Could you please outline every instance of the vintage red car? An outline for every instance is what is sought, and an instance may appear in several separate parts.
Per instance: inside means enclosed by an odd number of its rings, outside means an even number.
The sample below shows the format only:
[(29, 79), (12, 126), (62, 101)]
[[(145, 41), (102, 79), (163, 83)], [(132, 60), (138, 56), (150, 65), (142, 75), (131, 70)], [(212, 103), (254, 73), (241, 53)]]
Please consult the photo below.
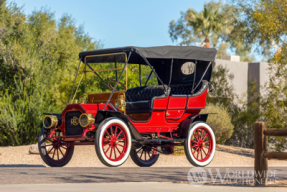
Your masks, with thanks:
[[(47, 113), (43, 121), (44, 126), (41, 130), (38, 141), (40, 155), (46, 164), (53, 167), (65, 166), (71, 159), (73, 154), (75, 145), (94, 145), (99, 159), (105, 165), (113, 167), (122, 165), (129, 157), (139, 166), (152, 166), (158, 159), (160, 153), (169, 154), (174, 153), (174, 146), (184, 146), (186, 157), (193, 166), (206, 166), (211, 162), (215, 154), (216, 142), (213, 130), (206, 122), (208, 114), (200, 114), (201, 109), (205, 109), (207, 92), (212, 90), (210, 80), (217, 49), (188, 46), (160, 46), (158, 47), (129, 47), (102, 49), (91, 51), (84, 51), (79, 54), (80, 61), (68, 104), (61, 114)], [(139, 80), (139, 86), (128, 89), (127, 70), (130, 65), (137, 65), (139, 70), (139, 78), (131, 81)], [(74, 92), (75, 96), (83, 79), (86, 93), (78, 100), (70, 102)], [(144, 67), (151, 71), (148, 75), (143, 76), (141, 72)], [(153, 75), (156, 85), (147, 85)], [(147, 78), (143, 87), (142, 84), (143, 78)], [(99, 82), (104, 85), (99, 89)], [(78, 87), (74, 85), (78, 82)]]

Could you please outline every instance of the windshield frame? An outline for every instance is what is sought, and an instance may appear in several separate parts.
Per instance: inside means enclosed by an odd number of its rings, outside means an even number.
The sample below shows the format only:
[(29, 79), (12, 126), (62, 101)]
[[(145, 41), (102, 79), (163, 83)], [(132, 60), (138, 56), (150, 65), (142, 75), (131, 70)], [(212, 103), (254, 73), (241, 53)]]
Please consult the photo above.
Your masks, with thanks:
[[(101, 78), (101, 77), (97, 72), (109, 71), (113, 71), (122, 70), (120, 71), (126, 70), (126, 79), (125, 84), (126, 82), (125, 89), (125, 93), (127, 89), (127, 66), (122, 68), (117, 68), (117, 62), (115, 58), (115, 68), (105, 69), (99, 69), (95, 70), (86, 62), (87, 58), (94, 57), (114, 56), (117, 55), (124, 55), (124, 64), (128, 63), (127, 62), (127, 56), (125, 52), (119, 52), (117, 53), (102, 54), (96, 55), (90, 55), (85, 57), (84, 62), (85, 65), (83, 73), (85, 74), (85, 94), (90, 94), (88, 93), (87, 92), (87, 82), (86, 73), (88, 73), (92, 72), (101, 79), (102, 82), (112, 91), (114, 90), (109, 86), (108, 82), (107, 82)], [(87, 66), (92, 70), (88, 71), (87, 70)], [(118, 80), (117, 73), (116, 74), (116, 81)], [(106, 92), (104, 93), (108, 93), (110, 92)], [(115, 87), (117, 87), (116, 84)], [(122, 92), (121, 90), (120, 92)]]

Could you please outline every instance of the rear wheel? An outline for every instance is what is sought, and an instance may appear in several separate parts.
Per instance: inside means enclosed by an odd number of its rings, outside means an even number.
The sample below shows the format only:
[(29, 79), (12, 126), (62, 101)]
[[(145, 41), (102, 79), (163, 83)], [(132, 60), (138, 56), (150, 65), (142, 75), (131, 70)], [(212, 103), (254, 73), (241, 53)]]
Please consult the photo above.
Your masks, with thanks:
[(186, 156), (190, 163), (195, 166), (199, 167), (203, 167), (208, 165), (212, 160), (215, 154), (216, 144), (215, 136), (213, 131), (209, 125), (204, 122), (196, 122), (192, 124), (191, 123), (188, 133), (187, 139), (186, 139), (184, 147)]
[(112, 167), (120, 166), (122, 164), (126, 161), (129, 155), (131, 148), (131, 135), (128, 127), (127, 126), (121, 119), (117, 118), (110, 118), (105, 120), (99, 125), (99, 126), (96, 133), (95, 146), (97, 154), (101, 162), (106, 165)]
[(38, 139), (38, 146), (40, 155), (43, 160), (48, 166), (55, 167), (60, 167), (64, 166), (71, 160), (74, 150), (74, 146), (71, 146), (70, 143), (65, 142), (62, 138), (62, 134), (60, 131), (56, 131), (52, 136), (52, 138), (48, 137), (51, 131), (50, 129), (42, 128)]
[(158, 147), (152, 146), (151, 147), (147, 146), (142, 146), (142, 147), (135, 149), (131, 149), (131, 151), (130, 155), (135, 164), (136, 164), (141, 167), (149, 167), (153, 165), (158, 160), (159, 156)]

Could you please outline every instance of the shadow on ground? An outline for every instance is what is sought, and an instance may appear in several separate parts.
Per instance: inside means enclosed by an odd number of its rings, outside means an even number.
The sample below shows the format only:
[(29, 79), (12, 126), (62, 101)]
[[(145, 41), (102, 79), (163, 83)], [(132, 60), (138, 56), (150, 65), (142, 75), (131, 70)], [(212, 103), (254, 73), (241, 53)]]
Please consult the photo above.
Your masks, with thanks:
[(46, 167), (43, 165), (39, 165), (25, 164), (15, 164), (9, 165), (3, 164), (1, 165), (0, 163), (0, 167), (13, 168), (19, 167), (20, 168), (24, 168), (39, 167)]

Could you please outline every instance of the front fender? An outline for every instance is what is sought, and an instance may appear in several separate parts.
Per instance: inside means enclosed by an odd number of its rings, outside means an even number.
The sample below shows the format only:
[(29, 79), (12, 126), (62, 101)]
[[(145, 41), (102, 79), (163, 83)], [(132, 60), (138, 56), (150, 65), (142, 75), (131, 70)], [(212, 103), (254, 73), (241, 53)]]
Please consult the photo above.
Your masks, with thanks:
[(131, 133), (132, 138), (138, 141), (142, 141), (143, 139), (141, 135), (140, 134), (129, 120), (123, 113), (116, 111), (105, 111), (99, 110), (96, 115), (95, 118), (95, 127), (98, 127), (101, 122), (105, 119), (109, 118), (110, 117), (116, 117), (124, 121), (127, 125)]

